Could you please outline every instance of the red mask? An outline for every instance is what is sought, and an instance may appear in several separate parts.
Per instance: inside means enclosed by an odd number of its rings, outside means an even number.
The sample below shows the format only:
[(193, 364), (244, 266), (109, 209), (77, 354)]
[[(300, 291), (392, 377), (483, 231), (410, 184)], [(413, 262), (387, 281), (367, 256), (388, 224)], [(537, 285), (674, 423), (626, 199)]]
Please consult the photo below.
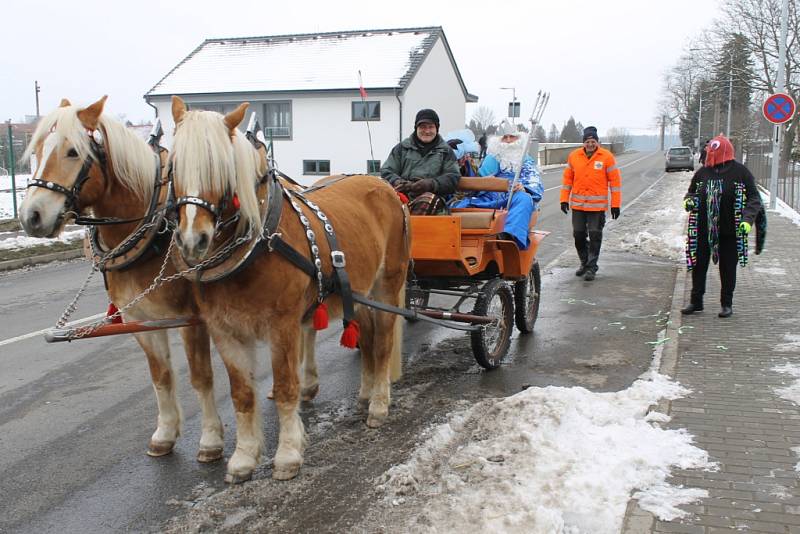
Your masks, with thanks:
[(710, 141), (705, 149), (706, 152), (705, 167), (713, 167), (735, 159), (733, 146), (725, 136), (719, 135)]

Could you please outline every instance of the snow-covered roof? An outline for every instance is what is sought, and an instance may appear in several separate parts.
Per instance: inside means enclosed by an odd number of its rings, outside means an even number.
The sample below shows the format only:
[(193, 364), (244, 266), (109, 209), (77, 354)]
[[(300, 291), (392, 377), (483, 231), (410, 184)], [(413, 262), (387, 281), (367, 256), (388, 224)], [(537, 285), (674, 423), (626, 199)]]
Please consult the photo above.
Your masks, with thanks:
[(155, 85), (145, 96), (251, 92), (351, 90), (359, 87), (359, 69), (366, 89), (403, 89), (413, 76), (440, 36), (468, 101), (475, 98), (467, 93), (441, 27), (415, 28), (236, 38), (210, 39), (205, 41)]

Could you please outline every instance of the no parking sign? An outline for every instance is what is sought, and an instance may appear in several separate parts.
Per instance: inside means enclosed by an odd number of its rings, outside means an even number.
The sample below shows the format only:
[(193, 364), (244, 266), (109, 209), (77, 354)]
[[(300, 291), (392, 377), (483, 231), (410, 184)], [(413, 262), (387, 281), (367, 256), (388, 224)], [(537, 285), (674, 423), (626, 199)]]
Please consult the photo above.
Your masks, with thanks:
[(765, 118), (769, 121), (775, 124), (782, 124), (790, 120), (795, 113), (796, 107), (794, 100), (788, 94), (782, 93), (777, 93), (768, 97), (764, 103), (762, 110)]

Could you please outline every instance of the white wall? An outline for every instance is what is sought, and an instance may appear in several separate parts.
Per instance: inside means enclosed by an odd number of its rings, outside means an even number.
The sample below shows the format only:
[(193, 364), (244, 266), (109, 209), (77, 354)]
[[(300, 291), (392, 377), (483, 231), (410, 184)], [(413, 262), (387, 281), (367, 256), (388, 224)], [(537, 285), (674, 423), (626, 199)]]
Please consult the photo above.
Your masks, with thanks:
[[(369, 122), (374, 158), (370, 156), (370, 144), (366, 121), (351, 121), (351, 102), (360, 100), (359, 93), (345, 95), (335, 94), (328, 96), (305, 94), (284, 95), (273, 100), (292, 100), (292, 139), (274, 139), (275, 155), (279, 170), (301, 183), (311, 184), (321, 176), (302, 176), (302, 160), (330, 160), (331, 174), (346, 173), (367, 173), (367, 159), (376, 159), (383, 163), (392, 147), (397, 143), (399, 128), (399, 104), (395, 96), (370, 94), (366, 100), (381, 102), (381, 120)], [(161, 145), (171, 149), (174, 127), (171, 111), (171, 101), (152, 102), (158, 109), (165, 133)], [(261, 116), (264, 100), (257, 97), (246, 99), (251, 103), (250, 110), (255, 111)], [(222, 102), (230, 99), (221, 97), (202, 97), (202, 102)], [(193, 98), (187, 96), (186, 101), (191, 106)]]
[(408, 86), (403, 96), (403, 138), (413, 133), (414, 118), (419, 110), (425, 108), (435, 109), (440, 118), (440, 132), (444, 134), (450, 131), (464, 128), (466, 112), (466, 100), (441, 38), (434, 45), (429, 54)]

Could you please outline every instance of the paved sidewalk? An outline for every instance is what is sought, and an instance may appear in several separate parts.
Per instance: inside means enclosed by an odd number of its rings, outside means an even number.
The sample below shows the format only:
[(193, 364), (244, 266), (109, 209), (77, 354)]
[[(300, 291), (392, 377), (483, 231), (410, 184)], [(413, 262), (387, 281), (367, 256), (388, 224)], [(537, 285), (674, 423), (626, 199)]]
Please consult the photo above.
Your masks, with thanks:
[(773, 369), (784, 364), (800, 365), (800, 227), (770, 211), (766, 250), (759, 256), (751, 255), (749, 267), (739, 268), (732, 318), (719, 319), (719, 275), (715, 265), (710, 266), (704, 312), (683, 318), (678, 311), (684, 302), (688, 302), (691, 279), (683, 269), (677, 280), (671, 330), (678, 340), (671, 360), (666, 356), (661, 369), (693, 392), (687, 396), (660, 407), (672, 417), (669, 428), (686, 428), (719, 466), (718, 472), (674, 470), (670, 483), (708, 490), (709, 497), (681, 508), (690, 513), (686, 517), (667, 522), (657, 520), (631, 502), (623, 529), (624, 534), (676, 532), (706, 534), (735, 531), (781, 533), (800, 533), (800, 486), (796, 467), (800, 458), (800, 431), (800, 406), (779, 396), (774, 390), (794, 383), (795, 378)]

